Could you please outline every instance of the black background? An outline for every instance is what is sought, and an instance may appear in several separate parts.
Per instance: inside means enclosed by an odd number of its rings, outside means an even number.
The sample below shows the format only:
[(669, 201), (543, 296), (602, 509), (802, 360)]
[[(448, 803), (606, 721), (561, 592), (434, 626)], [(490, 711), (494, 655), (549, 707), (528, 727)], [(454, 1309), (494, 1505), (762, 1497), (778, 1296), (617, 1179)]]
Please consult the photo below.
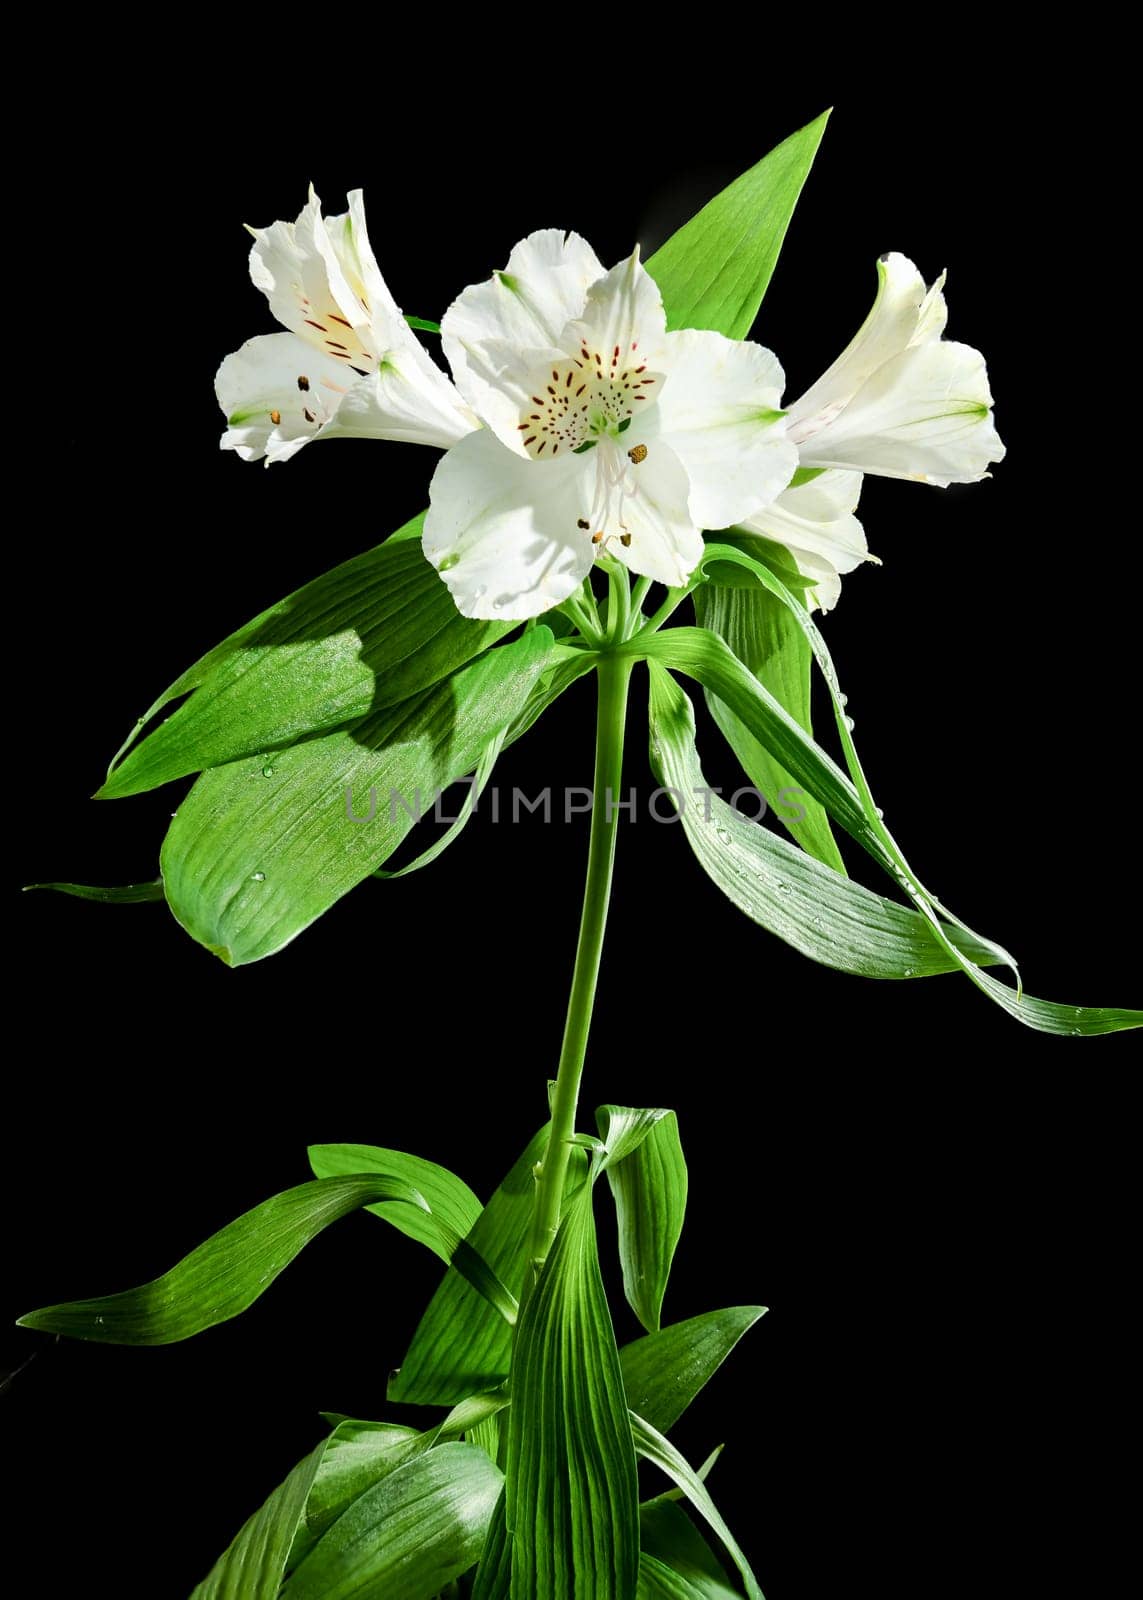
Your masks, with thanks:
[[(221, 356), (273, 322), (247, 277), (245, 222), (295, 216), (311, 178), (331, 212), (361, 184), (382, 269), (405, 309), (432, 317), (536, 226), (577, 227), (609, 263), (640, 239), (647, 254), (711, 194), (832, 99), (837, 107), (755, 333), (783, 359), (793, 397), (837, 354), (869, 307), (878, 253), (901, 248), (930, 276), (947, 266), (951, 332), (987, 353), (1007, 459), (988, 483), (944, 492), (868, 479), (861, 514), (883, 566), (854, 573), (826, 624), (875, 793), (930, 887), (1019, 955), (1030, 992), (1082, 1003), (1138, 1003), (1132, 677), (1139, 567), (1130, 368), (1136, 341), (1123, 195), (1129, 180), (1112, 85), (1066, 43), (1054, 45), (1048, 74), (925, 57), (892, 84), (804, 71), (780, 90), (763, 40), (721, 67), (632, 68), (642, 24), (615, 16), (618, 63), (588, 53), (512, 69), (457, 45), (407, 55), (311, 34), (282, 75), (248, 43), (156, 74), (111, 67), (96, 37), (71, 41), (51, 112), (59, 159), (26, 172), (22, 288), (38, 306), (30, 368), (42, 393), (17, 457), (32, 501), (17, 542), (30, 563), (16, 606), (28, 628), (16, 703), (29, 722), (12, 803), (23, 844), (17, 878), (119, 882), (151, 877), (175, 790), (106, 805), (85, 800), (137, 712), (204, 649), (281, 595), (381, 538), (424, 504), (432, 451), (336, 443), (268, 473), (219, 452), (211, 379)], [(1050, 1040), (1024, 1032), (957, 977), (880, 986), (813, 967), (741, 918), (700, 874), (677, 831), (642, 823), (623, 837), (585, 1098), (678, 1108), (693, 1193), (667, 1305), (669, 1320), (745, 1300), (772, 1308), (677, 1431), (693, 1459), (727, 1441), (711, 1486), (773, 1600), (866, 1590), (884, 1595), (1104, 1593), (1127, 1543), (1116, 1446), (1125, 1425), (1127, 1085), (1137, 1040)], [(361, 888), (273, 961), (232, 973), (187, 940), (161, 906), (105, 908), (40, 895), (11, 900), (24, 1028), (6, 1087), (6, 1299), (12, 1312), (144, 1281), (243, 1209), (305, 1177), (307, 1141), (362, 1140), (406, 1148), (458, 1170), (484, 1197), (542, 1117), (573, 951), (586, 828), (482, 820), (429, 872)], [(362, 1215), (323, 1235), (245, 1317), (180, 1347), (130, 1352), (0, 1332), (4, 1366), (36, 1356), (0, 1399), (12, 1483), (6, 1560), (32, 1559), (36, 1593), (183, 1596), (249, 1512), (320, 1435), (319, 1408), (373, 1416), (439, 1270), (433, 1257)], [(499, 781), (533, 789), (590, 781), (591, 690), (583, 683), (501, 764)], [(627, 762), (631, 782), (649, 792), (638, 689)], [(713, 782), (734, 774), (704, 723), (703, 755)], [(600, 1207), (604, 1257), (613, 1260), (612, 1220)], [(619, 1338), (637, 1331), (620, 1299)]]

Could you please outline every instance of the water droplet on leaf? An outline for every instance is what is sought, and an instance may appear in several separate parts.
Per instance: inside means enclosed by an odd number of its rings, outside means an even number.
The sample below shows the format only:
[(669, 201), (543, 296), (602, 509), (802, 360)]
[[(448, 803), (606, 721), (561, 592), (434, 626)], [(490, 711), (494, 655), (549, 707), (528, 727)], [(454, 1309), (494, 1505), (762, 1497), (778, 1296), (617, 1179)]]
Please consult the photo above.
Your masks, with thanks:
[(266, 874), (262, 871), (258, 870), (250, 875), (251, 881), (257, 882), (261, 882), (265, 881)]

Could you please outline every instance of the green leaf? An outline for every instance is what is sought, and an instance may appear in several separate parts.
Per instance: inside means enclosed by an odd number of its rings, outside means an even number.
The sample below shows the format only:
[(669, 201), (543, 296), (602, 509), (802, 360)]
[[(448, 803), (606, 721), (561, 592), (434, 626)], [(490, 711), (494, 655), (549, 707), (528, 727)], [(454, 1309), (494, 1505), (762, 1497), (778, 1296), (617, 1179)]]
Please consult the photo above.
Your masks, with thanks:
[(636, 1450), (639, 1455), (655, 1464), (675, 1482), (720, 1540), (743, 1579), (749, 1600), (764, 1600), (761, 1590), (746, 1558), (714, 1504), (702, 1481), (672, 1444), (647, 1422), (632, 1412), (631, 1425)]
[[(958, 960), (935, 938), (930, 920), (840, 875), (739, 812), (708, 790), (696, 751), (694, 714), (689, 700), (658, 664), (652, 661), (650, 703), (653, 770), (662, 786), (683, 796), (682, 826), (699, 862), (716, 886), (746, 915), (802, 953), (833, 968), (868, 977), (898, 979), (926, 976), (957, 970)], [(991, 945), (952, 925), (947, 935), (955, 947), (977, 961), (991, 964), (1001, 959)]]
[(678, 626), (632, 641), (632, 651), (690, 676), (721, 698), (760, 743), (790, 771), (796, 781), (823, 804), (828, 814), (883, 866), (888, 864), (851, 782), (827, 753), (820, 748), (719, 637), (706, 629)]
[(46, 1307), (19, 1318), (19, 1325), (93, 1341), (132, 1345), (162, 1345), (182, 1340), (237, 1315), (249, 1307), (296, 1256), (321, 1230), (354, 1210), (377, 1201), (401, 1201), (427, 1210), (419, 1192), (402, 1178), (374, 1175), (323, 1179), (299, 1185), (263, 1202), (222, 1229), (156, 1280), (120, 1294)]
[(625, 1345), (619, 1352), (625, 1390), (630, 1407), (660, 1432), (667, 1433), (744, 1335), (765, 1314), (765, 1306), (739, 1306), (712, 1311), (669, 1326)]
[[(733, 546), (707, 546), (707, 559), (732, 561), (753, 572), (762, 584), (795, 614), (810, 644), (830, 695), (849, 775), (842, 792), (846, 816), (834, 809), (819, 782), (824, 763), (819, 759), (806, 767), (806, 785), (826, 806), (833, 818), (847, 828), (896, 881), (930, 925), (933, 936), (974, 984), (1018, 1021), (1036, 1030), (1061, 1035), (1095, 1035), (1143, 1026), (1143, 1011), (1066, 1005), (1032, 998), (1020, 988), (1014, 990), (983, 970), (945, 923), (954, 925), (1016, 971), (1015, 963), (1002, 947), (975, 934), (922, 885), (890, 833), (875, 802), (854, 744), (835, 668), (821, 634), (804, 607), (764, 566)], [(785, 754), (785, 733), (796, 732), (803, 748), (795, 753), (798, 761), (817, 749), (794, 723), (779, 731), (768, 722), (770, 707), (756, 724), (749, 721), (766, 692), (753, 680), (759, 693), (744, 696), (739, 703), (749, 709), (740, 711), (721, 687), (718, 691), (758, 737), (764, 720), (784, 749), (778, 752), (792, 772), (798, 770)], [(700, 679), (709, 689), (713, 679), (723, 678), (737, 695), (745, 686), (740, 677), (723, 673), (724, 663), (718, 663), (711, 676)], [(860, 809), (861, 821), (853, 828), (850, 796)], [(710, 650), (692, 646), (682, 654), (708, 655)], [(825, 788), (833, 785), (833, 768)], [(671, 630), (674, 637), (686, 630)]]
[[(679, 1139), (677, 1119), (674, 1111), (640, 1111), (605, 1105), (596, 1112), (597, 1124), (609, 1154), (603, 1164), (611, 1189), (617, 1213), (620, 1256), (625, 1297), (644, 1327), (652, 1331), (659, 1329), (662, 1302), (685, 1214), (687, 1190), (687, 1170)], [(636, 1143), (623, 1139), (622, 1127), (638, 1118), (649, 1119)]]
[(501, 1491), (502, 1475), (483, 1451), (469, 1444), (450, 1443), (426, 1452), (397, 1467), (359, 1497), (336, 1520), (291, 1575), (283, 1591), (284, 1600), (427, 1600), (472, 1566), (481, 1552), (489, 1522)]
[(452, 1264), (511, 1326), (516, 1320), (517, 1302), (476, 1251), (464, 1239), (481, 1213), (480, 1203), (470, 1189), (453, 1174), (431, 1162), (404, 1153), (366, 1145), (310, 1146), (310, 1165), (318, 1177), (377, 1171), (404, 1178), (422, 1192), (432, 1215), (397, 1204), (371, 1206), (366, 1208), (433, 1250), (447, 1264)]
[(245, 1524), (206, 1578), (194, 1590), (190, 1600), (276, 1600), (292, 1543), (326, 1447), (324, 1440), (267, 1499), (261, 1508)]
[(783, 142), (707, 204), (647, 261), (646, 267), (663, 294), (670, 329), (692, 327), (717, 331), (740, 340), (748, 334), (770, 281), (795, 206), (817, 150), (829, 115), (828, 111)]
[(688, 1582), (693, 1587), (677, 1592), (699, 1596), (703, 1600), (735, 1600), (741, 1592), (732, 1586), (719, 1560), (689, 1517), (678, 1505), (660, 1498), (641, 1507), (640, 1517), (642, 1550), (644, 1555), (668, 1567), (673, 1581)]
[(411, 862), (396, 870), (377, 869), (373, 875), (380, 879), (398, 879), (419, 870), (435, 861), (461, 834), (474, 813), (479, 799), (484, 790), (502, 750), (508, 731), (504, 728), (492, 739), (481, 754), (460, 810), (447, 831)]
[[(420, 1322), (400, 1369), (389, 1379), (389, 1401), (451, 1405), (477, 1390), (491, 1389), (509, 1374), (513, 1330), (452, 1266), (444, 1278)], [(535, 1183), (532, 1169), (547, 1149), (547, 1125), (536, 1134), (493, 1195), (469, 1233), (466, 1241), (518, 1300), (522, 1294), (527, 1264), (527, 1243), (533, 1216)], [(573, 1150), (569, 1170), (569, 1187), (582, 1181), (587, 1157)]]
[(319, 1463), (289, 1550), (287, 1570), (295, 1568), (329, 1527), (360, 1496), (417, 1451), (424, 1437), (409, 1427), (346, 1418), (338, 1424), (319, 1451)]
[(115, 798), (147, 790), (178, 777), (247, 756), (262, 755), (264, 767), (273, 767), (272, 753), (315, 731), (346, 723), (400, 702), (437, 683), (481, 653), (517, 623), (473, 621), (460, 616), (445, 585), (423, 555), (419, 543), (422, 515), (381, 545), (345, 563), (268, 609), (206, 654), (165, 691), (138, 724), (125, 749), (156, 713), (191, 690), (191, 697), (113, 767), (97, 797)]
[(505, 1499), (502, 1491), (492, 1515), (472, 1590), (471, 1600), (509, 1600), (511, 1579), (511, 1545), (508, 1538), (505, 1517)]
[(511, 1600), (633, 1600), (637, 1583), (639, 1548), (637, 1473), (617, 1348), (597, 1260), (591, 1185), (584, 1185), (566, 1209), (554, 1245), (521, 1312), (513, 1355), (505, 1489), (507, 1526), (512, 1548)]
[[(701, 587), (694, 596), (698, 623), (720, 636), (808, 734), (812, 734), (811, 701), (812, 651), (795, 617), (777, 598), (756, 584), (751, 588), (719, 587), (712, 583)], [(749, 732), (720, 699), (708, 694), (708, 707), (753, 785), (765, 796), (778, 819), (807, 853), (842, 874), (846, 870), (822, 805), (808, 795), (794, 794), (792, 809), (785, 792), (796, 787), (790, 774)]]
[[(635, 1152), (661, 1120), (672, 1114), (663, 1108), (635, 1108), (606, 1104), (596, 1109), (596, 1122), (599, 1130), (602, 1159), (595, 1169), (595, 1177), (609, 1165), (620, 1162)], [(583, 1140), (591, 1139), (590, 1135), (582, 1135)]]
[(162, 878), (150, 882), (110, 887), (94, 886), (62, 882), (52, 882), (38, 883), (25, 886), (26, 891), (35, 890), (50, 890), (83, 899), (106, 903), (140, 903), (164, 900), (164, 892)]
[(515, 742), (527, 732), (539, 718), (572, 684), (595, 668), (598, 657), (590, 651), (578, 650), (562, 655), (542, 673), (524, 706), (510, 728), (504, 742), (506, 746)]
[(447, 1265), (452, 1255), (438, 1225), (443, 1223), (450, 1232), (460, 1238), (466, 1236), (482, 1212), (479, 1200), (458, 1176), (431, 1161), (402, 1152), (363, 1144), (319, 1144), (309, 1146), (308, 1155), (312, 1171), (319, 1178), (376, 1172), (401, 1178), (421, 1193), (431, 1213), (399, 1203), (381, 1203), (366, 1208), (437, 1253)]
[(412, 329), (440, 334), (441, 330), (439, 323), (428, 319), (406, 314), (404, 320)]
[(725, 1582), (704, 1575), (696, 1576), (688, 1572), (682, 1572), (645, 1551), (640, 1556), (639, 1581), (636, 1600), (738, 1600), (738, 1592), (728, 1587)]
[(266, 779), (261, 759), (238, 761), (202, 775), (180, 808), (164, 842), (161, 859), (168, 904), (186, 931), (232, 966), (242, 965), (274, 954), (389, 857), (413, 824), (409, 808), (431, 806), (434, 794), (472, 770), (486, 747), (519, 713), (554, 644), (548, 630), (535, 627), (517, 641), (494, 650), (431, 690), (342, 730), (307, 740), (272, 757), (273, 777)]

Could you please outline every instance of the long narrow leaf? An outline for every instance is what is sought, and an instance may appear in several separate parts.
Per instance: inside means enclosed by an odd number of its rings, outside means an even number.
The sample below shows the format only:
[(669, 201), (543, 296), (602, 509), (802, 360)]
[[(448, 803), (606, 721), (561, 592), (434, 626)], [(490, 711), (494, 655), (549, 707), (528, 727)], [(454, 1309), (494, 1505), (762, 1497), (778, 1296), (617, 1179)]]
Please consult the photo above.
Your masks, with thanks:
[(637, 1600), (739, 1600), (739, 1592), (730, 1588), (725, 1581), (712, 1578), (707, 1575), (683, 1571), (645, 1551), (641, 1554)]
[(461, 1178), (435, 1163), (404, 1152), (363, 1144), (319, 1144), (308, 1147), (308, 1158), (315, 1177), (322, 1178), (374, 1172), (402, 1178), (422, 1194), (431, 1214), (395, 1202), (370, 1205), (367, 1209), (436, 1252), (447, 1264), (451, 1256), (437, 1226), (441, 1223), (463, 1239), (482, 1212), (480, 1202)]
[(696, 1594), (704, 1600), (731, 1600), (741, 1592), (733, 1587), (721, 1563), (689, 1516), (679, 1505), (661, 1497), (641, 1507), (640, 1520), (643, 1555), (665, 1565), (675, 1579), (681, 1579), (692, 1584)]
[(205, 655), (169, 687), (142, 718), (135, 733), (174, 700), (193, 691), (174, 713), (115, 763), (98, 797), (114, 798), (146, 790), (177, 777), (246, 756), (273, 752), (316, 730), (341, 724), (405, 699), (437, 683), (490, 646), (515, 624), (473, 621), (460, 616), (446, 588), (419, 548), (422, 515), (381, 545), (337, 567), (259, 615)]
[(741, 1306), (712, 1311), (669, 1326), (622, 1346), (619, 1357), (629, 1406), (660, 1432), (667, 1433), (744, 1335), (765, 1314), (765, 1306)]
[[(812, 734), (811, 702), (812, 652), (795, 618), (781, 602), (761, 587), (731, 587), (707, 583), (694, 596), (698, 624), (719, 635), (808, 734)], [(781, 802), (786, 789), (794, 787), (792, 777), (716, 696), (707, 695), (709, 709), (752, 783), (758, 788), (783, 826), (810, 855), (842, 874), (846, 871), (824, 808), (809, 795), (801, 795), (795, 809)]]
[(597, 1259), (591, 1185), (585, 1185), (566, 1209), (554, 1244), (521, 1315), (513, 1351), (505, 1492), (507, 1526), (512, 1548), (511, 1600), (633, 1600), (637, 1582), (639, 1546), (637, 1474), (619, 1359)]
[(884, 867), (889, 862), (866, 816), (851, 780), (733, 653), (722, 639), (705, 629), (679, 626), (633, 640), (629, 650), (691, 677), (721, 698), (752, 733), (812, 796), (820, 801), (830, 816)]
[(377, 1201), (400, 1201), (427, 1210), (423, 1197), (405, 1179), (372, 1175), (321, 1179), (292, 1188), (255, 1207), (212, 1236), (160, 1278), (124, 1293), (46, 1307), (19, 1318), (19, 1325), (92, 1341), (133, 1345), (159, 1345), (180, 1341), (237, 1315), (249, 1307), (296, 1256), (321, 1230), (353, 1211)]
[(48, 890), (74, 897), (104, 903), (136, 904), (164, 900), (164, 892), (162, 878), (148, 882), (109, 887), (63, 882), (46, 882), (27, 885), (26, 890)]
[(643, 1419), (631, 1413), (631, 1425), (637, 1453), (657, 1466), (675, 1482), (720, 1540), (743, 1579), (749, 1600), (764, 1600), (761, 1590), (746, 1558), (714, 1504), (702, 1481), (672, 1444)]
[(670, 328), (690, 327), (712, 329), (737, 340), (745, 337), (751, 328), (773, 272), (795, 205), (821, 140), (829, 112), (792, 135), (718, 195), (676, 233), (645, 263), (662, 292)]
[(996, 955), (1015, 969), (1015, 963), (1000, 946), (982, 940), (925, 889), (887, 828), (873, 797), (853, 741), (834, 664), (819, 630), (802, 604), (765, 566), (732, 546), (708, 546), (705, 561), (724, 560), (740, 563), (796, 617), (817, 660), (830, 695), (852, 786), (864, 817), (867, 831), (862, 842), (894, 877), (932, 929), (935, 938), (973, 983), (1018, 1021), (1039, 1031), (1062, 1035), (1095, 1035), (1143, 1026), (1143, 1010), (1074, 1006), (1036, 999), (999, 981), (986, 971), (955, 940), (942, 918), (989, 946)]
[(190, 1600), (276, 1600), (294, 1538), (326, 1447), (324, 1441), (292, 1471), (287, 1479), (267, 1499), (261, 1508), (247, 1521), (206, 1578), (194, 1590)]
[[(875, 978), (910, 978), (954, 971), (960, 963), (936, 938), (929, 919), (847, 879), (726, 804), (707, 787), (694, 744), (695, 725), (692, 704), (657, 662), (651, 662), (651, 760), (660, 783), (680, 797), (683, 830), (701, 866), (720, 890), (750, 918), (805, 955), (836, 969)], [(947, 931), (951, 943), (977, 961), (993, 963), (1000, 959), (991, 945), (952, 925)]]

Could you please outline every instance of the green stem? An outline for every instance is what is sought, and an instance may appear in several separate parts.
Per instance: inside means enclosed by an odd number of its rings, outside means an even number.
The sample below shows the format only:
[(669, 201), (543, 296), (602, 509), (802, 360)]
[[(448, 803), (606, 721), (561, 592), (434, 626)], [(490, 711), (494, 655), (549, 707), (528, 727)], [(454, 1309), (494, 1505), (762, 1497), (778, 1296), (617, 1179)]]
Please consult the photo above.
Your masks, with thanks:
[(693, 591), (692, 584), (686, 586), (668, 590), (666, 598), (658, 609), (639, 631), (643, 633), (653, 633), (658, 631), (683, 602)]
[(551, 1126), (547, 1150), (540, 1166), (530, 1252), (535, 1267), (543, 1264), (558, 1230), (562, 1200), (576, 1118), (576, 1111), (600, 964), (612, 879), (617, 831), (627, 693), (633, 660), (605, 654), (598, 664), (598, 705), (592, 815), (586, 883), (573, 978), (556, 1082), (551, 1100)]
[(645, 598), (652, 584), (652, 579), (646, 576), (641, 576), (637, 581), (632, 592), (631, 601), (631, 614), (633, 622), (637, 626), (643, 624), (642, 609)]

